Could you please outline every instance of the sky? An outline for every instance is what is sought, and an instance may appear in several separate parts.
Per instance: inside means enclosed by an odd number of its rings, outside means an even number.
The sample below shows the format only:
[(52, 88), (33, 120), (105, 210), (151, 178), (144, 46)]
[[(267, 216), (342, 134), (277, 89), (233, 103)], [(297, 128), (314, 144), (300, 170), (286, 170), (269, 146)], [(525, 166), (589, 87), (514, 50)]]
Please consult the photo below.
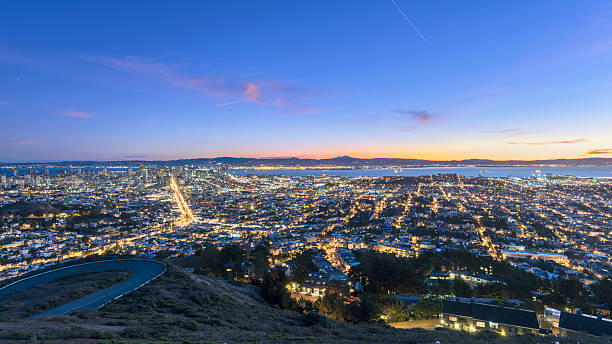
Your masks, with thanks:
[(219, 156), (328, 158), (333, 156), (418, 158), (440, 160), (482, 158), (497, 160), (602, 157), (612, 157), (612, 1), (478, 1), (350, 0), (300, 1), (26, 1), (7, 1), (0, 12), (0, 162), (70, 160), (160, 160)]

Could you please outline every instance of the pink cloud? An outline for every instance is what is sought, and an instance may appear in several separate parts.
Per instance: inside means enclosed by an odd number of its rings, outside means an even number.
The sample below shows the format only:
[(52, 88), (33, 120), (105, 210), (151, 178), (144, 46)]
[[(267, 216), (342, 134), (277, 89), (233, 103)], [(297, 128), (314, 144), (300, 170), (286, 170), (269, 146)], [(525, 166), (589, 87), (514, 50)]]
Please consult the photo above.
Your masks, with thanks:
[(92, 114), (84, 112), (76, 111), (67, 111), (63, 112), (58, 113), (62, 116), (67, 117), (80, 118), (85, 119), (92, 118), (94, 117)]
[(592, 155), (599, 155), (608, 154), (612, 154), (612, 149), (597, 149), (589, 151), (588, 150), (587, 154)]
[(261, 99), (262, 93), (260, 87), (260, 85), (250, 82), (245, 84), (244, 96), (250, 101), (253, 102), (260, 104), (264, 104), (265, 102)]
[(570, 144), (587, 143), (592, 141), (588, 139), (576, 139), (574, 140), (550, 141), (538, 142), (507, 142), (507, 144), (516, 145), (545, 145), (564, 144)]
[(283, 106), (290, 105), (291, 103), (289, 100), (284, 97), (278, 97), (274, 99), (274, 104), (277, 106)]

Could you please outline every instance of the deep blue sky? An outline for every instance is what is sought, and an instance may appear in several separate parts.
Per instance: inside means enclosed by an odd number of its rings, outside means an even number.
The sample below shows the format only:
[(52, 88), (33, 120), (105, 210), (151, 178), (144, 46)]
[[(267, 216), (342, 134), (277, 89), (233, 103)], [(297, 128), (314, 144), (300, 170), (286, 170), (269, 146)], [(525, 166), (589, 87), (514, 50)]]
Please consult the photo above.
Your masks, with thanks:
[(3, 4), (0, 17), (0, 162), (73, 159), (164, 159), (219, 156), (311, 156), (406, 157), (440, 159), (484, 158), (507, 159), (612, 156), (612, 1), (395, 1), (426, 39), (422, 39), (390, 0), (374, 1), (36, 1), (11, 1)]

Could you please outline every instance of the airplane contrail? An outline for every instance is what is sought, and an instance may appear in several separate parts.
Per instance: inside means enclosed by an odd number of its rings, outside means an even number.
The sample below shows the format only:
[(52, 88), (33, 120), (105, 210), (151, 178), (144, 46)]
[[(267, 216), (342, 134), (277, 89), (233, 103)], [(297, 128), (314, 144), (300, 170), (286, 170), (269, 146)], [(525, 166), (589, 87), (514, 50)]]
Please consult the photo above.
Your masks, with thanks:
[(243, 100), (237, 100), (235, 101), (231, 101), (223, 103), (217, 104), (216, 103), (215, 107), (222, 107), (235, 104), (244, 103), (247, 101)]
[(394, 0), (391, 0), (391, 1), (400, 13), (412, 27), (415, 31), (422, 39), (422, 40), (426, 42), (427, 40), (424, 36), (418, 29), (415, 25), (408, 17), (403, 11), (397, 4)]

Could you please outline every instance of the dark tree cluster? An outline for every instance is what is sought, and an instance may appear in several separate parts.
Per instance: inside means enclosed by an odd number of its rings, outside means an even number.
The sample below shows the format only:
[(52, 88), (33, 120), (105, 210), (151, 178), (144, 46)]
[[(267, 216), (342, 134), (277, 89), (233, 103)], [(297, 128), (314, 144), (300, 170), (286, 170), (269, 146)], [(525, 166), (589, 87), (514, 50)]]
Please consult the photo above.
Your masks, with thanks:
[(319, 313), (327, 316), (335, 320), (355, 323), (366, 322), (377, 322), (382, 310), (381, 305), (375, 297), (365, 294), (360, 297), (359, 300), (355, 300), (349, 303), (345, 303), (344, 297), (335, 293), (328, 293), (323, 297), (314, 302), (314, 307)]
[(380, 253), (373, 251), (361, 251), (358, 257), (360, 264), (351, 269), (350, 275), (353, 280), (360, 281), (364, 286), (366, 291), (376, 293), (384, 293), (391, 292), (401, 294), (415, 292), (421, 289), (423, 283), (418, 277), (413, 265), (409, 259), (400, 257), (390, 254)]

